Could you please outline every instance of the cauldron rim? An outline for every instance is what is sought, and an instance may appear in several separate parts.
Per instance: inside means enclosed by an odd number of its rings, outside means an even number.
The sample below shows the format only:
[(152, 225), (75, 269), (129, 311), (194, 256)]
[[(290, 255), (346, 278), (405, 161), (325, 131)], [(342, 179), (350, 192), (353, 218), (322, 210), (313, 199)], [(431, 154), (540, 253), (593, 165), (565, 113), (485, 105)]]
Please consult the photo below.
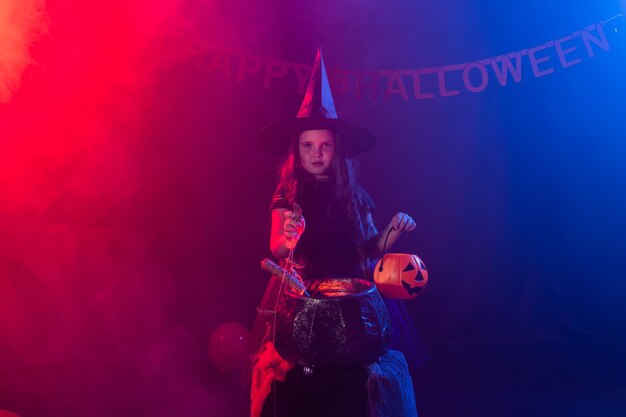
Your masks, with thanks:
[(307, 295), (295, 293), (289, 289), (285, 292), (291, 297), (301, 299), (313, 299), (329, 301), (333, 301), (341, 299), (358, 297), (371, 294), (373, 292), (378, 292), (377, 288), (374, 282), (362, 278), (340, 277), (328, 277), (317, 279), (304, 281), (308, 289), (310, 283), (314, 282), (335, 281), (348, 281), (352, 283), (358, 282), (364, 286), (364, 289), (357, 292), (345, 294), (340, 297), (320, 297), (313, 295)]

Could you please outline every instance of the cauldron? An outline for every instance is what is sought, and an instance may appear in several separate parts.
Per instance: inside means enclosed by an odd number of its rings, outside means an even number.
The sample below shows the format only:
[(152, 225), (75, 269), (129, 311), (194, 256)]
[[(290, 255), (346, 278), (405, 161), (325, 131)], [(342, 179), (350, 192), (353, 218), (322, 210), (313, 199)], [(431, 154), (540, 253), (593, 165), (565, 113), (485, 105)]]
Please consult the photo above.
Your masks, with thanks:
[(391, 327), (389, 315), (381, 296), (372, 282), (363, 279), (345, 278), (331, 278), (307, 283), (311, 296), (299, 295), (287, 287), (281, 298), (277, 309), (275, 343), (278, 353), (284, 358), (304, 366), (341, 368), (355, 366), (374, 362), (382, 355), (388, 344), (391, 334)]

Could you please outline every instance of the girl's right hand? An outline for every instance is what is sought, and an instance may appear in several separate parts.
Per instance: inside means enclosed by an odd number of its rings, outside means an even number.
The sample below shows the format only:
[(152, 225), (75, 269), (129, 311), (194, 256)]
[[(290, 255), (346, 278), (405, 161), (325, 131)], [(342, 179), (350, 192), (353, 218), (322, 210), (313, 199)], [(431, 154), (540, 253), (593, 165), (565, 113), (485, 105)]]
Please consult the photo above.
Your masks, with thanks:
[(305, 229), (306, 225), (304, 218), (292, 211), (286, 210), (284, 214), (285, 220), (283, 226), (283, 232), (286, 238), (287, 242), (286, 246), (290, 249), (294, 249), (298, 241)]

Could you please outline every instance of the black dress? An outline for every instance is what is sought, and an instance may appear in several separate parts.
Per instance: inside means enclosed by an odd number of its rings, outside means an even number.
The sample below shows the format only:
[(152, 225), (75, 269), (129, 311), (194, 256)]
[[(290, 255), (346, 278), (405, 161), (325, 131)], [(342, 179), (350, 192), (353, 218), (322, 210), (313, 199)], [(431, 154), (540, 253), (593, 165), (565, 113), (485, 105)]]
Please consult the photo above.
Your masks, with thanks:
[[(299, 187), (300, 191), (296, 199), (302, 209), (302, 213), (306, 222), (306, 227), (295, 249), (294, 257), (297, 262), (306, 267), (300, 272), (305, 280), (310, 280), (334, 277), (364, 277), (366, 273), (358, 245), (351, 239), (350, 224), (347, 214), (335, 197), (334, 184), (328, 180), (317, 180), (313, 175), (304, 179)], [(279, 186), (273, 197), (271, 209), (282, 208), (293, 210), (286, 199), (284, 190)], [(359, 209), (363, 212), (371, 212), (374, 208), (371, 200), (363, 191), (364, 201)]]

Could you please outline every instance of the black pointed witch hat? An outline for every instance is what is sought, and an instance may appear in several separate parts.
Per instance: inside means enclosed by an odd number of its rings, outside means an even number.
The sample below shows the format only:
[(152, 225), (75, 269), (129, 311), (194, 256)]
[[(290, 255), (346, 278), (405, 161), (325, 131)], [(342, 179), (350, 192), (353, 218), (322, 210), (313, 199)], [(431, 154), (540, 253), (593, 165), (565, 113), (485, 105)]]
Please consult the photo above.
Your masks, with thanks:
[(302, 104), (296, 118), (291, 119), (271, 124), (260, 131), (259, 138), (262, 145), (271, 152), (284, 156), (288, 151), (292, 134), (306, 130), (323, 129), (329, 129), (337, 132), (345, 150), (346, 156), (355, 156), (368, 150), (377, 142), (374, 134), (368, 129), (359, 125), (338, 118), (323, 59), (319, 48)]

